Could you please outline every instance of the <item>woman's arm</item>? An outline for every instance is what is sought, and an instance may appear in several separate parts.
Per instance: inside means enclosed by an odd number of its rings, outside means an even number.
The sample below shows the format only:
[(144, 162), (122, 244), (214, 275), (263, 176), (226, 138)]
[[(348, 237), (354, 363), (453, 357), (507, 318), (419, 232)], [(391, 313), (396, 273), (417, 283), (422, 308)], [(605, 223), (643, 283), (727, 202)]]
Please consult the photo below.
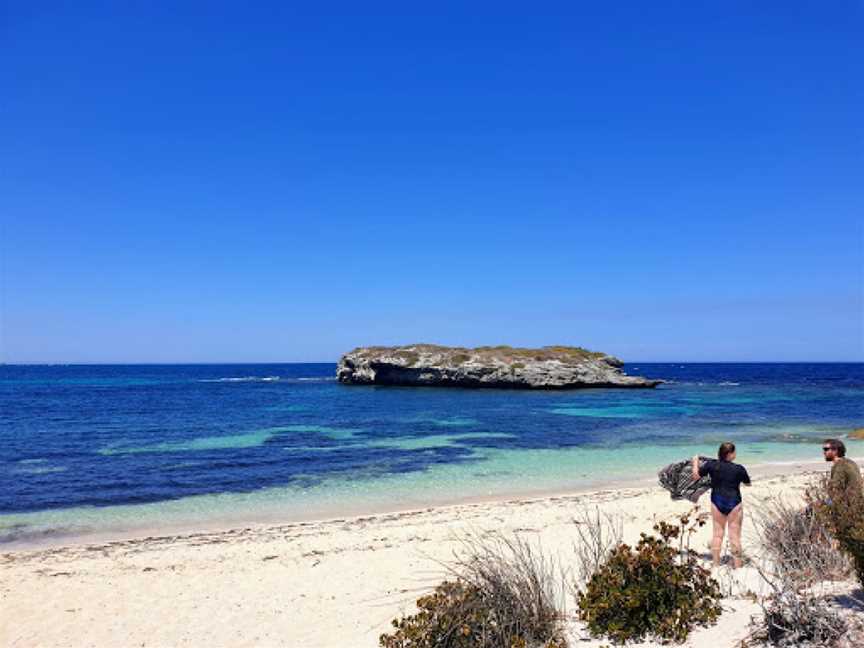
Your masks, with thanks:
[(694, 480), (699, 480), (701, 477), (699, 473), (699, 455), (694, 455), (692, 462), (692, 476)]

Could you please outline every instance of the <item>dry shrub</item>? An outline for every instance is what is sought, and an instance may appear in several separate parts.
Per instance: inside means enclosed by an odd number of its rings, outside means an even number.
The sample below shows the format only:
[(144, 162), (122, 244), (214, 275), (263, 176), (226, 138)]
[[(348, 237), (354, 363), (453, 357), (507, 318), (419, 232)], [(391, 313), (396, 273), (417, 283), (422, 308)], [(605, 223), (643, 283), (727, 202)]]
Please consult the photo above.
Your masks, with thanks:
[(554, 564), (520, 538), (495, 533), (484, 537), (468, 537), (462, 541), (462, 550), (447, 567), (453, 578), (438, 585), (432, 594), (417, 599), (419, 612), (393, 621), (394, 632), (380, 636), (381, 648), (566, 648), (563, 630), (563, 614), (556, 604), (560, 597), (561, 589)]
[(578, 539), (574, 546), (576, 580), (579, 586), (584, 585), (600, 568), (606, 561), (612, 551), (622, 543), (623, 537), (623, 523), (620, 516), (601, 511), (597, 506), (594, 511), (583, 510), (573, 518)]
[(826, 580), (843, 580), (851, 574), (851, 562), (833, 539), (831, 532), (813, 505), (802, 506), (791, 504), (781, 497), (775, 497), (766, 501), (753, 518), (755, 532), (763, 564), (761, 569), (772, 573), (775, 580), (784, 578), (793, 583), (807, 586)]
[(760, 601), (763, 613), (762, 618), (755, 621), (750, 637), (754, 641), (782, 647), (801, 646), (832, 646), (847, 631), (847, 622), (838, 612), (832, 609), (823, 597), (784, 576), (778, 577), (761, 573), (773, 591), (771, 595)]
[(806, 507), (792, 505), (780, 498), (771, 498), (753, 519), (760, 550), (759, 560), (752, 564), (769, 588), (769, 595), (760, 599), (763, 616), (754, 620), (750, 638), (756, 642), (779, 646), (834, 646), (847, 630), (849, 624), (840, 613), (830, 605), (820, 586), (825, 581), (846, 579), (852, 572), (851, 562), (835, 540), (834, 529), (825, 507), (829, 500), (824, 480), (812, 483), (805, 495)]
[(861, 648), (864, 644), (864, 621), (860, 618), (850, 618), (849, 626), (845, 634), (836, 641), (833, 648)]

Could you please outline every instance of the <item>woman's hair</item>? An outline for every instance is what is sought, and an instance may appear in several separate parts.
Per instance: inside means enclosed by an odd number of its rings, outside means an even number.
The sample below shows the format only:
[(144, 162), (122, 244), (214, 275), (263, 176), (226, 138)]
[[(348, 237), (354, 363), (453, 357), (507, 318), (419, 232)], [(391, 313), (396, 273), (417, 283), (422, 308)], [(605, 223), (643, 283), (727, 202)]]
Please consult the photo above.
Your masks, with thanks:
[(845, 445), (841, 440), (837, 439), (826, 439), (822, 444), (827, 445), (832, 448), (836, 451), (838, 457), (842, 458), (845, 457), (846, 450)]
[(720, 445), (718, 452), (718, 459), (722, 461), (726, 460), (728, 456), (735, 452), (736, 449), (734, 443), (730, 442), (725, 442)]

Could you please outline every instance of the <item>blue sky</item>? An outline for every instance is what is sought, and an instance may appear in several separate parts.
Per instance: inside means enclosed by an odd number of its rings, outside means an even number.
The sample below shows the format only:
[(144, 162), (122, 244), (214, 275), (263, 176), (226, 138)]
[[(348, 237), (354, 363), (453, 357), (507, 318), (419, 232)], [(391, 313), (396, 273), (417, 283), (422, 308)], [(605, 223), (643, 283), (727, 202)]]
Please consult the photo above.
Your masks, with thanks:
[(356, 345), (428, 341), (449, 344), (578, 344), (637, 361), (864, 360), (864, 167), (862, 9), (861, 2), (589, 3), (436, 3), (423, 10), (408, 3), (167, 3), (159, 10), (142, 3), (12, 3), (2, 19), (3, 118), (1, 122), (2, 359), (8, 362), (162, 362), (329, 361)]

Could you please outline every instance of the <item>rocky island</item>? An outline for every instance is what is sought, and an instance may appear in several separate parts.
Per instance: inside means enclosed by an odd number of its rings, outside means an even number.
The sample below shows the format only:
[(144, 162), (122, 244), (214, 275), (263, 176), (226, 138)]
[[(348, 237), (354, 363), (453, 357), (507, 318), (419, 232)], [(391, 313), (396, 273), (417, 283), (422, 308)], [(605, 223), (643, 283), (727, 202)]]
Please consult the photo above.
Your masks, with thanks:
[(610, 355), (570, 346), (550, 346), (532, 349), (503, 346), (470, 348), (450, 347), (428, 344), (415, 344), (406, 346), (384, 347), (380, 346), (360, 347), (342, 356), (337, 367), (337, 380), (344, 384), (533, 389), (568, 389), (610, 387), (615, 388), (653, 388), (664, 381), (624, 375), (622, 361)]

